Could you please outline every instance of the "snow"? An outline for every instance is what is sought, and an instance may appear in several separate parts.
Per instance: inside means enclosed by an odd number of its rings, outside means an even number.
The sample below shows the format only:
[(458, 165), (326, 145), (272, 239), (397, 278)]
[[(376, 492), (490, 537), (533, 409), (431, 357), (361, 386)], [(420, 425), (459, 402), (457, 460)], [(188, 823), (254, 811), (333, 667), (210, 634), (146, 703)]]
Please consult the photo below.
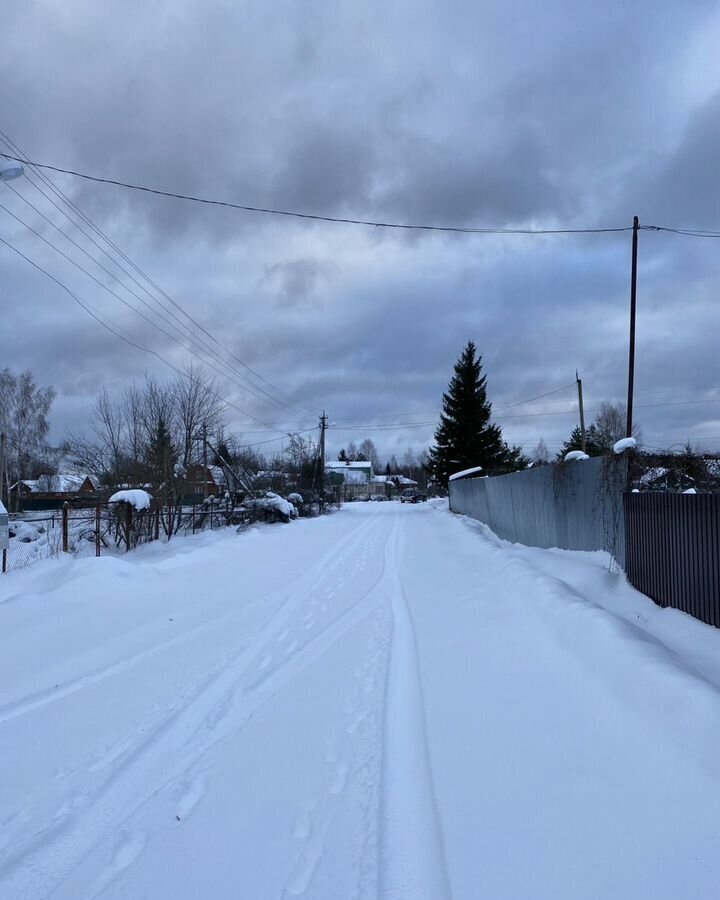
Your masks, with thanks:
[(287, 500), (295, 506), (304, 504), (304, 500), (301, 494), (294, 492), (289, 494)]
[(697, 490), (696, 489), (691, 487), (687, 489), (682, 492), (684, 494), (697, 494)]
[(115, 493), (109, 498), (109, 503), (120, 502), (126, 502), (133, 506), (136, 510), (141, 510), (150, 508), (152, 500), (150, 494), (143, 490), (139, 489), (130, 489), (128, 490), (122, 490)]
[(450, 476), (449, 481), (463, 478), (483, 471), (483, 467), (479, 466), (474, 467), (459, 471)]
[(349, 469), (354, 469), (363, 470), (367, 472), (371, 469), (371, 461), (327, 461), (325, 464), (325, 469), (335, 471), (345, 471)]
[(248, 499), (244, 501), (244, 505), (249, 508), (259, 508), (273, 510), (288, 518), (293, 518), (297, 516), (297, 511), (294, 505), (274, 492), (268, 491), (263, 498)]
[(588, 454), (580, 450), (575, 450), (567, 453), (564, 457), (565, 461), (577, 461), (586, 460), (590, 458)]
[(18, 900), (272, 898), (432, 900), (626, 898), (713, 898), (719, 878), (717, 798), (720, 785), (720, 632), (674, 610), (660, 608), (609, 571), (606, 554), (543, 550), (504, 543), (480, 524), (448, 513), (446, 500), (419, 505), (351, 504), (330, 516), (300, 520), (290, 528), (223, 529), (113, 557), (50, 560), (0, 578), (0, 771), (12, 775), (1, 780), (0, 896)]
[(631, 437), (626, 437), (616, 442), (613, 446), (613, 452), (616, 454), (620, 454), (627, 450), (636, 448), (637, 442), (635, 438)]

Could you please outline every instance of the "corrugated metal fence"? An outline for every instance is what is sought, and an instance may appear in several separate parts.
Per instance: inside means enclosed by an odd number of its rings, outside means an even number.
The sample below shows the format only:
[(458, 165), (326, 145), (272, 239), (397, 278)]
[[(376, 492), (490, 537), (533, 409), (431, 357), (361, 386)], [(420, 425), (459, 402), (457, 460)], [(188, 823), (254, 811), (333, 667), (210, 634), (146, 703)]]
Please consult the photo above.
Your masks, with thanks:
[(626, 493), (627, 464), (623, 458), (608, 457), (546, 466), (499, 477), (462, 479), (450, 483), (450, 508), (487, 524), (501, 538), (535, 547), (609, 551), (625, 570), (630, 583), (660, 605), (679, 609), (709, 624), (720, 627), (720, 494), (690, 494), (655, 492)]
[(625, 527), (627, 546), (626, 573), (631, 583), (661, 606), (680, 609), (709, 624), (720, 627), (720, 494), (696, 494), (642, 492), (626, 494), (624, 498)]
[(624, 562), (624, 538), (622, 496), (627, 476), (627, 466), (624, 458), (606, 457), (539, 467), (512, 474), (488, 478), (480, 477), (450, 481), (450, 508), (487, 524), (499, 537), (511, 541), (544, 548), (555, 547), (578, 550), (608, 550), (622, 566)]

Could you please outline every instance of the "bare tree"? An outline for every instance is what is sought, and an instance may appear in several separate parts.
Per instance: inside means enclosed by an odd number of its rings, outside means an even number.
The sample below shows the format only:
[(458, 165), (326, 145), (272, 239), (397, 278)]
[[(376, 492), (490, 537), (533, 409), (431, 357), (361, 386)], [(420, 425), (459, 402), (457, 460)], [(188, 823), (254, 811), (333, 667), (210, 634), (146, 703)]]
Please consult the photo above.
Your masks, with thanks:
[[(593, 424), (594, 424), (598, 438), (598, 443), (604, 451), (609, 451), (616, 442), (626, 437), (627, 411), (625, 404), (621, 403), (615, 404), (603, 402)], [(632, 435), (639, 444), (642, 434), (639, 425), (634, 425)]]
[(543, 438), (541, 438), (531, 455), (531, 461), (536, 465), (545, 465), (549, 463), (550, 459), (549, 451)]
[(0, 433), (5, 433), (7, 478), (9, 482), (28, 477), (35, 459), (45, 455), (45, 443), (49, 427), (48, 416), (56, 394), (52, 387), (39, 388), (30, 369), (16, 376), (7, 367), (0, 372)]
[(222, 440), (221, 434), (223, 403), (218, 395), (214, 379), (210, 378), (199, 368), (190, 364), (182, 377), (177, 378), (173, 386), (175, 400), (181, 464), (186, 468), (192, 460), (194, 443), (204, 429), (208, 435), (216, 435), (219, 444)]
[(371, 439), (367, 438), (362, 441), (358, 449), (358, 452), (363, 455), (365, 459), (371, 462), (373, 469), (376, 473), (380, 471), (380, 463), (378, 453), (374, 443)]

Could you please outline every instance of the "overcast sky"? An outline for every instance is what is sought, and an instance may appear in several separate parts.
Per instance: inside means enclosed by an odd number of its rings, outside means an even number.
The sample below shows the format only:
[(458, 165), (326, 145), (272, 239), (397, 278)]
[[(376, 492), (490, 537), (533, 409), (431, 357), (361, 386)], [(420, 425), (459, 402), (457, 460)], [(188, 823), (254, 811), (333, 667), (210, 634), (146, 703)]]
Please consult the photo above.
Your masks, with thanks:
[[(640, 223), (720, 229), (720, 9), (713, 2), (444, 2), (239, 2), (231, 0), (30, 1), (4, 5), (0, 35), (0, 128), (34, 160), (171, 191), (332, 216), (479, 227), (605, 227)], [(469, 338), (483, 354), (489, 394), (507, 439), (531, 449), (542, 436), (554, 451), (577, 422), (572, 388), (531, 405), (500, 409), (573, 382), (577, 368), (583, 376), (587, 408), (624, 398), (626, 392), (630, 234), (576, 236), (498, 236), (406, 233), (351, 225), (316, 223), (202, 206), (60, 176), (51, 177), (160, 287), (239, 358), (297, 403), (331, 415), (330, 450), (372, 436), (383, 455), (428, 445), (434, 426), (393, 427), (397, 422), (435, 423), (454, 362)], [(720, 241), (646, 232), (640, 234), (636, 416), (649, 446), (667, 446), (690, 439), (707, 448), (720, 448)], [(132, 348), (106, 331), (53, 282), (0, 245), (0, 365), (32, 369), (41, 383), (56, 386), (52, 437), (86, 424), (98, 387), (118, 391), (145, 372), (174, 375), (157, 357)], [(70, 264), (0, 208), (0, 235), (53, 274), (130, 338), (181, 367), (191, 355)], [(0, 202), (152, 319), (152, 314), (3, 185)], [(315, 425), (314, 415), (279, 409), (219, 377), (221, 395), (262, 422), (287, 430)], [(12, 186), (114, 272), (118, 271), (25, 179)], [(248, 442), (271, 440), (276, 434), (254, 423), (242, 428)], [(231, 426), (253, 421), (232, 409)], [(343, 424), (376, 426), (344, 432)], [(150, 297), (121, 276), (147, 303)]]

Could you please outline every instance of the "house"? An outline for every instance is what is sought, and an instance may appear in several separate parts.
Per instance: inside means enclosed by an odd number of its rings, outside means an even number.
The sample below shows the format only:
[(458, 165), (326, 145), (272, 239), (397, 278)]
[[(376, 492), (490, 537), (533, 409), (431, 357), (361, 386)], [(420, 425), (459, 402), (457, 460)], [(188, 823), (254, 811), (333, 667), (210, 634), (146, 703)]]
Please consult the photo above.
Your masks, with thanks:
[(90, 475), (69, 473), (60, 473), (55, 475), (42, 475), (36, 479), (26, 479), (16, 482), (10, 489), (10, 494), (14, 499), (14, 505), (25, 510), (46, 510), (59, 508), (66, 502), (93, 502), (100, 498), (101, 488), (97, 479)]
[(206, 466), (201, 463), (191, 463), (187, 468), (185, 474), (185, 501), (189, 502), (209, 496), (223, 496), (226, 491), (226, 480), (222, 468), (218, 466)]
[(330, 461), (325, 463), (325, 472), (331, 485), (341, 486), (344, 500), (367, 499), (371, 494), (371, 481), (373, 477), (372, 463), (368, 461)]

